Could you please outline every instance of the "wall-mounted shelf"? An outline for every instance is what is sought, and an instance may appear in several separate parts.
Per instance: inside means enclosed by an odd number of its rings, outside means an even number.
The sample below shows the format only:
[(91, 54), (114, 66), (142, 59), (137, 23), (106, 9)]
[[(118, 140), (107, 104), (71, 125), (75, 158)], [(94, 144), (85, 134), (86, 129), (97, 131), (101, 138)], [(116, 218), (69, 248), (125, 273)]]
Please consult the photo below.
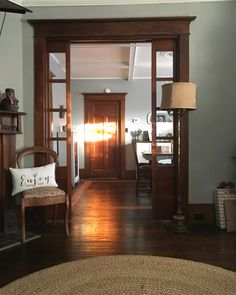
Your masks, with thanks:
[(0, 134), (21, 134), (22, 132), (22, 130), (21, 117), (27, 113), (21, 112), (16, 112), (0, 110)]

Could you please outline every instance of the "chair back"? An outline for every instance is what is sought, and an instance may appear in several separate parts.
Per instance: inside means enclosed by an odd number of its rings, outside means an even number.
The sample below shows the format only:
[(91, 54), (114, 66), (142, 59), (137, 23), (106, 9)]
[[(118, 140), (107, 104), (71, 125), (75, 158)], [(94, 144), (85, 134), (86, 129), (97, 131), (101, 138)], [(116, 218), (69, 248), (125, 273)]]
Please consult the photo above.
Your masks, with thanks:
[(136, 142), (137, 141), (133, 139), (132, 141), (132, 145), (134, 153), (136, 165), (138, 167), (140, 164), (138, 160), (137, 151)]
[(59, 163), (58, 161), (58, 157), (57, 153), (53, 150), (45, 147), (39, 146), (33, 146), (31, 147), (25, 148), (17, 153), (16, 156), (16, 164), (18, 168), (22, 168), (22, 158), (28, 155), (35, 154), (41, 154), (46, 156), (50, 156), (56, 164), (57, 167)]

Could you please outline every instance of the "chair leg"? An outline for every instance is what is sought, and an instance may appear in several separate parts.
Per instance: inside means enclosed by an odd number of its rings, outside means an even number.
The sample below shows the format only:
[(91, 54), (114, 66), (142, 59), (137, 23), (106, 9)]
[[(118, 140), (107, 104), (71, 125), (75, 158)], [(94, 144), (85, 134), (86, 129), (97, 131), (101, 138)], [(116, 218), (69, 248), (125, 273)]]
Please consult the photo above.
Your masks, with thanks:
[(65, 210), (65, 228), (66, 234), (68, 237), (69, 233), (69, 228), (68, 224), (69, 216), (69, 200), (68, 195), (66, 195)]
[(22, 197), (21, 204), (20, 220), (21, 234), (21, 243), (22, 245), (25, 244), (25, 207), (24, 200)]
[(57, 209), (57, 205), (56, 203), (53, 207), (53, 226), (55, 226), (56, 222)]
[(137, 170), (136, 173), (136, 183), (135, 187), (136, 191), (136, 195), (138, 198), (139, 192), (139, 174)]

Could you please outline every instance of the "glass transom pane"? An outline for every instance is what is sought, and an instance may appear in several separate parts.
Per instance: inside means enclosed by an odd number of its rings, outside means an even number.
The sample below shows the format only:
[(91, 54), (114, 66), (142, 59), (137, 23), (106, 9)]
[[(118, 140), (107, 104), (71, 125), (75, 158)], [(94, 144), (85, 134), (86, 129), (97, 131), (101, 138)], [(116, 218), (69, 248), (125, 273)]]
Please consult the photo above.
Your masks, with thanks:
[(173, 51), (157, 51), (156, 56), (156, 76), (157, 78), (164, 77), (173, 77)]
[(160, 165), (169, 165), (173, 164), (173, 140), (171, 139), (169, 140), (158, 140), (157, 143), (157, 163)]
[(59, 166), (67, 166), (67, 142), (62, 140), (61, 141), (57, 140), (59, 141), (54, 140), (56, 141), (51, 141), (51, 148), (58, 154)]
[(52, 79), (65, 79), (66, 77), (66, 57), (65, 53), (50, 53), (49, 56), (49, 78)]
[(173, 136), (173, 115), (169, 114), (167, 111), (163, 111), (161, 110), (156, 112), (156, 122), (157, 120), (156, 127), (156, 132), (157, 132), (156, 136), (163, 137), (169, 137)]
[(66, 137), (67, 135), (66, 117), (66, 114), (62, 112), (52, 112), (51, 115), (52, 120), (51, 127), (51, 137)]
[(66, 108), (66, 84), (64, 83), (51, 83), (52, 95), (52, 103), (51, 108), (57, 109), (58, 108)]
[(161, 106), (162, 92), (162, 85), (173, 82), (171, 81), (157, 81), (156, 86), (156, 93), (157, 101), (156, 106), (159, 107)]

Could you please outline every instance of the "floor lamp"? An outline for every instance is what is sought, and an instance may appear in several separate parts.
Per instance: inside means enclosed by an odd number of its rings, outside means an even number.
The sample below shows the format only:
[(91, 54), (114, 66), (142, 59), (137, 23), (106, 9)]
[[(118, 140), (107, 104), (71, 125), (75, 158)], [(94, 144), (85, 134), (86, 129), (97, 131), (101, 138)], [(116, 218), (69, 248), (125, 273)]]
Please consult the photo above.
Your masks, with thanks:
[(181, 118), (185, 111), (192, 110), (196, 109), (196, 86), (194, 83), (184, 82), (173, 82), (175, 83), (170, 83), (162, 85), (162, 97), (161, 108), (162, 110), (173, 111), (175, 110), (177, 112), (178, 120), (178, 134), (177, 141), (178, 149), (177, 147), (178, 152), (177, 171), (177, 210), (173, 217), (173, 222), (174, 232), (179, 233), (185, 233), (188, 231), (185, 223), (186, 219), (183, 213), (182, 208), (182, 201), (180, 189), (181, 179), (180, 180), (181, 174), (181, 139)]

